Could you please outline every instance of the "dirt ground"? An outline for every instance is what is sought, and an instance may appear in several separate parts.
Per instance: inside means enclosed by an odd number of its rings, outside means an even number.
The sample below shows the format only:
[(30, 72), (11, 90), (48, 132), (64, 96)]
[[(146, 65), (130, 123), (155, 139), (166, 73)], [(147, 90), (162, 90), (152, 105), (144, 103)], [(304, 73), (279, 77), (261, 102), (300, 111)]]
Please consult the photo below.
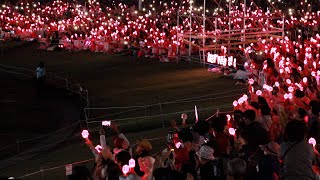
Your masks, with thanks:
[[(166, 121), (166, 125), (171, 118), (180, 119), (181, 112), (188, 112), (189, 119), (189, 123), (194, 123), (194, 115), (193, 111), (195, 104), (199, 111), (199, 115), (200, 119), (205, 119), (215, 112), (220, 107), (221, 111), (231, 110), (233, 100), (241, 95), (244, 91), (244, 87), (236, 86), (234, 80), (220, 77), (219, 75), (208, 72), (206, 68), (201, 68), (199, 64), (186, 62), (174, 63), (161, 63), (156, 60), (116, 55), (108, 55), (99, 53), (81, 52), (68, 52), (64, 51), (56, 52), (50, 52), (36, 49), (34, 44), (28, 44), (28, 45), (11, 49), (4, 52), (4, 56), (0, 58), (0, 64), (15, 66), (31, 69), (35, 69), (40, 61), (45, 62), (47, 72), (51, 72), (79, 83), (87, 89), (89, 93), (90, 107), (99, 107), (148, 106), (140, 110), (133, 112), (123, 112), (133, 108), (121, 109), (114, 109), (90, 110), (89, 118), (100, 121), (104, 118), (112, 120), (122, 119), (119, 123), (132, 123), (132, 119), (128, 120), (123, 120), (123, 118), (133, 117), (133, 119), (138, 119), (130, 126), (123, 125), (122, 127), (144, 132), (135, 133), (129, 136), (131, 140), (135, 140), (146, 134), (149, 138), (165, 135), (165, 129), (161, 129), (162, 125), (161, 121)], [(90, 153), (81, 142), (81, 137), (74, 140), (65, 142), (63, 146), (20, 164), (6, 169), (0, 170), (0, 175), (13, 176), (17, 176), (44, 168), (50, 167), (81, 160), (92, 157)], [(61, 168), (45, 179), (50, 179), (56, 175), (62, 178), (64, 175), (64, 168)], [(158, 150), (163, 146), (161, 141), (155, 142), (155, 149)], [(43, 177), (37, 175), (29, 179), (42, 179)], [(158, 113), (166, 115), (160, 117)], [(103, 118), (95, 118), (97, 116), (102, 116)], [(135, 117), (142, 117), (141, 116), (145, 117), (141, 119)], [(157, 104), (154, 106), (149, 106), (151, 104)]]

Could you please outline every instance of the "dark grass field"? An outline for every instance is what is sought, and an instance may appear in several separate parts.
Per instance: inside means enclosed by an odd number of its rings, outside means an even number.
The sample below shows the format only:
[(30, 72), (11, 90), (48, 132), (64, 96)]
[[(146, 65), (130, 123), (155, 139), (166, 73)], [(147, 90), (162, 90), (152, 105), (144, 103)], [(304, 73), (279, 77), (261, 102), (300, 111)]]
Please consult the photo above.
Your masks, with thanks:
[[(172, 119), (179, 120), (182, 112), (187, 112), (189, 117), (187, 122), (194, 123), (194, 114), (193, 110), (195, 105), (198, 107), (200, 119), (205, 119), (212, 114), (220, 107), (220, 111), (226, 111), (231, 110), (232, 101), (240, 96), (244, 92), (244, 87), (236, 86), (234, 80), (220, 77), (220, 75), (207, 72), (207, 69), (201, 68), (199, 64), (186, 62), (172, 63), (161, 63), (154, 59), (139, 58), (117, 55), (96, 54), (88, 52), (68, 52), (64, 51), (56, 52), (50, 52), (36, 49), (36, 45), (30, 42), (26, 45), (5, 50), (3, 57), (0, 57), (0, 64), (25, 68), (34, 70), (40, 61), (45, 62), (47, 71), (72, 80), (79, 83), (83, 86), (88, 89), (90, 104), (92, 108), (135, 106), (148, 106), (144, 108), (131, 108), (91, 110), (87, 112), (91, 122), (106, 119), (115, 120), (127, 131), (137, 132), (129, 135), (131, 140), (135, 140), (144, 135), (151, 138), (166, 135), (165, 130), (161, 129), (163, 124), (167, 125), (167, 122)], [(63, 147), (57, 148), (47, 153), (42, 154), (31, 160), (27, 160), (23, 163), (0, 171), (0, 175), (13, 175), (17, 176), (39, 169), (63, 164), (85, 159), (92, 156), (85, 148), (81, 142), (81, 138), (77, 138), (73, 140), (64, 143)], [(64, 175), (64, 167), (57, 172), (52, 173), (49, 179), (58, 174), (60, 178)], [(155, 149), (158, 150), (163, 146), (161, 141), (155, 142)], [(88, 127), (98, 127), (100, 123), (93, 123)], [(29, 179), (41, 179), (41, 176), (39, 176)], [(10, 75), (19, 78), (19, 75), (12, 74)], [(24, 117), (29, 120), (33, 117)], [(42, 123), (47, 120), (43, 118)], [(2, 80), (2, 84), (7, 83)]]

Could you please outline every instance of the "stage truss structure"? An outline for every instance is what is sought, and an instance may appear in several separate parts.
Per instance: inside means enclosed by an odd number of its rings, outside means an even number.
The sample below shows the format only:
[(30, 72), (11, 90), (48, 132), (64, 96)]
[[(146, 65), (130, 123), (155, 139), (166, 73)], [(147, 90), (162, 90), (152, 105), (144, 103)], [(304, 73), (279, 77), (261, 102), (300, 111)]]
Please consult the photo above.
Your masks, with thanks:
[[(265, 13), (261, 16), (256, 16), (251, 14), (251, 7), (247, 8), (246, 4), (247, 4), (246, 0), (239, 6), (236, 6), (236, 1), (228, 0), (227, 13), (229, 14), (221, 15), (217, 14), (213, 16), (207, 16), (206, 0), (204, 0), (203, 6), (201, 9), (201, 14), (195, 10), (192, 3), (192, 0), (188, 1), (190, 3), (188, 11), (182, 12), (180, 8), (177, 14), (177, 42), (181, 42), (185, 45), (187, 45), (186, 49), (177, 46), (178, 59), (200, 59), (200, 61), (205, 67), (208, 53), (220, 54), (223, 49), (227, 51), (226, 54), (230, 54), (242, 49), (251, 44), (260, 42), (264, 40), (267, 42), (276, 39), (284, 39), (285, 33), (284, 16), (280, 15), (274, 16), (269, 13)], [(241, 6), (241, 11), (235, 9)], [(200, 31), (195, 30), (193, 29), (200, 29)], [(216, 8), (221, 10), (221, 7)], [(195, 53), (197, 50), (199, 54)], [(237, 25), (234, 24), (238, 21)]]

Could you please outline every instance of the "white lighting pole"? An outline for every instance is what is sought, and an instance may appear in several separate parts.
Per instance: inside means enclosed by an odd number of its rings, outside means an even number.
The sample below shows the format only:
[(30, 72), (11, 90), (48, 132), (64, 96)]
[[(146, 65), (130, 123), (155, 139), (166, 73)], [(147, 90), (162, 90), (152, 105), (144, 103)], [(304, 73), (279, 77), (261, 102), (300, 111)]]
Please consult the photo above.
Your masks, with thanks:
[(179, 17), (180, 13), (179, 15), (180, 9), (181, 4), (178, 9), (177, 16), (177, 28), (176, 26), (177, 35), (176, 44), (177, 42), (176, 47), (177, 45), (176, 50), (176, 51), (177, 63), (179, 59), (179, 22), (180, 24), (179, 20), (180, 18)]
[(192, 48), (191, 50), (191, 45), (192, 37), (191, 39), (192, 35), (192, 10), (193, 6), (192, 3), (193, 5), (193, 0), (190, 0), (190, 9), (189, 7), (190, 13), (190, 22), (189, 27), (190, 25), (190, 31), (189, 36), (190, 34), (189, 41), (189, 60), (191, 63), (191, 54)]
[(139, 11), (143, 10), (142, 9), (142, 0), (139, 0)]
[(205, 48), (204, 50), (205, 44), (205, 39), (206, 41), (205, 37), (206, 25), (205, 27), (206, 23), (206, 0), (204, 0), (204, 4), (203, 17), (203, 63), (205, 68), (206, 59)]
[(243, 35), (244, 39), (243, 37), (244, 44), (243, 45), (244, 47), (242, 48), (245, 48), (246, 34), (246, 0), (244, 0), (244, 16), (243, 14), (244, 18), (243, 19), (244, 23), (243, 21), (244, 31), (244, 37)]
[(230, 35), (231, 31), (231, 0), (229, 0), (229, 9), (228, 7), (229, 11), (229, 34), (228, 49), (228, 53), (230, 56), (230, 47), (231, 49), (230, 44), (231, 33)]

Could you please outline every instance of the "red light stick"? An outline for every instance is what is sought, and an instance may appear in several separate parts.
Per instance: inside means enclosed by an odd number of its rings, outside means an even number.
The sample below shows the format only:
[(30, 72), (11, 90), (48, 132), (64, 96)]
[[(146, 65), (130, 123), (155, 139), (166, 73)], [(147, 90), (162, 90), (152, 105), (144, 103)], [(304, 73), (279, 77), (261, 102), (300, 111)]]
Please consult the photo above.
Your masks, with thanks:
[(130, 168), (134, 168), (135, 166), (135, 160), (134, 159), (130, 159), (129, 162), (129, 166)]
[(88, 138), (89, 134), (88, 130), (83, 130), (82, 133), (81, 133), (83, 138), (86, 139)]
[(178, 150), (182, 144), (180, 143), (182, 142), (177, 142), (175, 145), (175, 146)]
[(231, 116), (228, 114), (225, 116), (227, 117), (227, 121), (230, 121), (231, 120)]
[(256, 95), (261, 96), (262, 95), (262, 91), (261, 90), (257, 90), (256, 93)]
[(233, 105), (235, 108), (238, 104), (238, 102), (236, 101), (235, 102), (234, 100)]
[(126, 175), (130, 170), (130, 167), (128, 165), (124, 165), (122, 168), (122, 172)]
[(232, 128), (228, 128), (230, 129), (228, 130), (230, 135), (234, 136), (236, 132), (236, 129)]
[(308, 80), (307, 77), (304, 77), (303, 80), (304, 83), (307, 83)]
[(100, 152), (101, 154), (102, 146), (101, 145), (97, 145), (95, 148), (99, 154)]
[(250, 80), (249, 78), (249, 84), (251, 84), (251, 86), (254, 82), (255, 81), (251, 78)]
[(311, 137), (308, 141), (308, 143), (313, 145), (315, 148), (316, 142), (316, 140), (315, 139)]
[(111, 125), (111, 121), (102, 121), (102, 126), (110, 126)]
[(195, 107), (195, 112), (196, 124), (198, 121), (198, 113), (196, 105)]

